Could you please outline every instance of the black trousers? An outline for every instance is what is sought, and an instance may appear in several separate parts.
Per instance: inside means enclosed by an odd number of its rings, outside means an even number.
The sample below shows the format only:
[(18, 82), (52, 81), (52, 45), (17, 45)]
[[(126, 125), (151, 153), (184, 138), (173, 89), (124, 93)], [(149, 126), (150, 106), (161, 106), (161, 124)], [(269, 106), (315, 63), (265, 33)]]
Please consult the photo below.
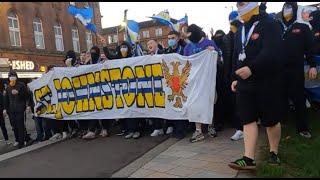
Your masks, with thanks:
[(295, 107), (296, 121), (296, 128), (298, 132), (304, 131), (308, 131), (309, 130), (306, 110), (306, 106), (305, 104), (306, 100), (304, 92), (304, 73), (303, 66), (301, 67), (293, 67), (287, 68), (287, 69), (283, 75), (283, 89), (282, 93), (283, 93), (282, 97), (284, 98), (283, 101), (283, 105), (284, 115), (286, 115), (288, 111), (288, 100), (290, 99), (292, 100)]
[(123, 120), (125, 121), (128, 133), (132, 133), (141, 131), (140, 127), (139, 129), (140, 122), (143, 120), (140, 118), (128, 118)]
[(16, 142), (20, 143), (19, 144), (19, 147), (23, 147), (26, 137), (25, 120), (24, 122), (25, 116), (25, 112), (9, 112), (9, 117), (11, 125), (13, 129), (14, 134)]
[(154, 130), (161, 129), (163, 128), (164, 124), (164, 119), (158, 118), (152, 118), (151, 121), (152, 119), (153, 128)]
[(88, 128), (89, 120), (80, 120), (78, 121), (80, 129), (81, 130), (88, 130)]
[(0, 110), (0, 125), (2, 132), (3, 136), (6, 141), (9, 140), (7, 130), (5, 124), (5, 120), (3, 116), (3, 110)]
[(65, 120), (60, 120), (50, 119), (49, 123), (51, 127), (54, 134), (58, 133), (67, 132), (69, 131), (68, 126), (68, 122)]
[(89, 131), (94, 132), (98, 129), (100, 129), (100, 123), (102, 128), (107, 130), (108, 132), (110, 129), (110, 127), (112, 120), (104, 119), (106, 120), (89, 120), (88, 124), (89, 128)]

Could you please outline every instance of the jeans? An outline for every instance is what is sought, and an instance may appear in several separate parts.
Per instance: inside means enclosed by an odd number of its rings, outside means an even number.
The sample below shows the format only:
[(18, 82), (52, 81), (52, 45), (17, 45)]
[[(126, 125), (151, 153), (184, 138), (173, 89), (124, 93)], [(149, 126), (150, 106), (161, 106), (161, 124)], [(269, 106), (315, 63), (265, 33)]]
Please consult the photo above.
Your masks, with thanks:
[(45, 118), (39, 117), (34, 117), (33, 120), (34, 118), (37, 133), (37, 137), (36, 140), (39, 141), (40, 141), (45, 138), (47, 139), (51, 137), (52, 135), (50, 126), (48, 121), (50, 120)]

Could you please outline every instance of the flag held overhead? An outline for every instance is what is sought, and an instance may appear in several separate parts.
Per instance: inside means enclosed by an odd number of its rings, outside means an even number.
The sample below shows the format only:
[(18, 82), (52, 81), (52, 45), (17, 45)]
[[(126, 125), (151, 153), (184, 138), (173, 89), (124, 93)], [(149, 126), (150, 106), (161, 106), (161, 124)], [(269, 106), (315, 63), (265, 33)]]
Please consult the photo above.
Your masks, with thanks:
[(74, 6), (69, 6), (68, 9), (69, 14), (70, 14), (76, 18), (89, 30), (95, 33), (96, 33), (96, 26), (92, 23), (91, 23), (93, 16), (93, 9), (91, 7), (79, 8), (78, 8)]

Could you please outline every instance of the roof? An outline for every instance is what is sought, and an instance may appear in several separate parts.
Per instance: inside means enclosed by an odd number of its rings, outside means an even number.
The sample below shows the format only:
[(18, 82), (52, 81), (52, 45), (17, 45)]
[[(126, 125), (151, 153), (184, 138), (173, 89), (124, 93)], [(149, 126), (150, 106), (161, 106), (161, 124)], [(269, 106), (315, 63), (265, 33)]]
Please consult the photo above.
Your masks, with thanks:
[[(150, 20), (148, 21), (139, 22), (139, 25), (140, 29), (156, 26), (165, 26), (157, 21), (151, 20)], [(120, 31), (121, 27), (119, 26), (115, 26), (113, 27), (103, 28), (102, 31), (102, 35), (116, 33), (117, 31), (117, 27), (118, 27)], [(176, 23), (177, 23), (177, 20), (171, 18), (171, 22)]]

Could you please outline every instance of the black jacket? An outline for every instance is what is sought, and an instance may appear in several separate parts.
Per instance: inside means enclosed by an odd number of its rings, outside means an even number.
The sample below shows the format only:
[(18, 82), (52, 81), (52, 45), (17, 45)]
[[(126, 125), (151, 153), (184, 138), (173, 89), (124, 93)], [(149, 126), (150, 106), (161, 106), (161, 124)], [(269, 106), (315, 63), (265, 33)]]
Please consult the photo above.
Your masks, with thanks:
[[(255, 28), (245, 49), (246, 55), (246, 59), (243, 61), (239, 61), (238, 58), (242, 48), (241, 38), (242, 26), (238, 28), (240, 29), (235, 33), (235, 42), (233, 57), (235, 60), (233, 67), (233, 80), (237, 80), (242, 84), (250, 84), (254, 87), (259, 84), (272, 81), (276, 77), (277, 77), (280, 71), (280, 64), (279, 62), (281, 58), (280, 48), (281, 40), (281, 29), (279, 24), (266, 13), (263, 12), (258, 15), (253, 16), (250, 21), (244, 24), (247, 33), (255, 21), (259, 21)], [(236, 70), (247, 65), (251, 69), (252, 75), (248, 79), (244, 80), (234, 74)]]
[[(314, 53), (312, 48), (313, 44), (313, 38), (312, 33), (308, 25), (300, 23), (294, 23), (297, 18), (297, 8), (298, 10), (297, 3), (287, 2), (284, 4), (291, 4), (293, 8), (293, 18), (288, 22), (285, 21), (283, 16), (279, 23), (280, 23), (282, 30), (282, 47), (284, 55), (283, 64), (285, 68), (292, 67), (297, 67), (303, 70), (304, 64), (304, 60), (306, 59), (308, 63), (312, 68), (316, 66), (315, 62), (313, 58), (313, 53)], [(287, 31), (285, 31), (285, 27), (288, 27)]]
[(229, 85), (232, 78), (232, 68), (233, 60), (234, 42), (234, 33), (230, 31), (230, 32), (223, 37), (223, 46), (221, 47), (223, 59), (224, 75), (226, 82), (227, 80), (227, 85)]
[[(29, 93), (27, 88), (25, 84), (21, 82), (17, 81), (15, 86), (11, 87), (10, 85), (6, 88), (4, 98), (5, 110), (6, 108), (7, 112), (23, 112), (26, 110), (26, 106), (29, 99)], [(15, 88), (18, 92), (18, 94), (17, 95), (13, 95), (12, 92)]]
[(0, 92), (0, 112), (1, 114), (4, 109), (4, 97), (2, 92)]
[(310, 25), (311, 23), (313, 29), (312, 32), (314, 40), (313, 45), (313, 51), (314, 55), (319, 56), (320, 56), (320, 10), (316, 10), (311, 13), (312, 20), (310, 21)]

